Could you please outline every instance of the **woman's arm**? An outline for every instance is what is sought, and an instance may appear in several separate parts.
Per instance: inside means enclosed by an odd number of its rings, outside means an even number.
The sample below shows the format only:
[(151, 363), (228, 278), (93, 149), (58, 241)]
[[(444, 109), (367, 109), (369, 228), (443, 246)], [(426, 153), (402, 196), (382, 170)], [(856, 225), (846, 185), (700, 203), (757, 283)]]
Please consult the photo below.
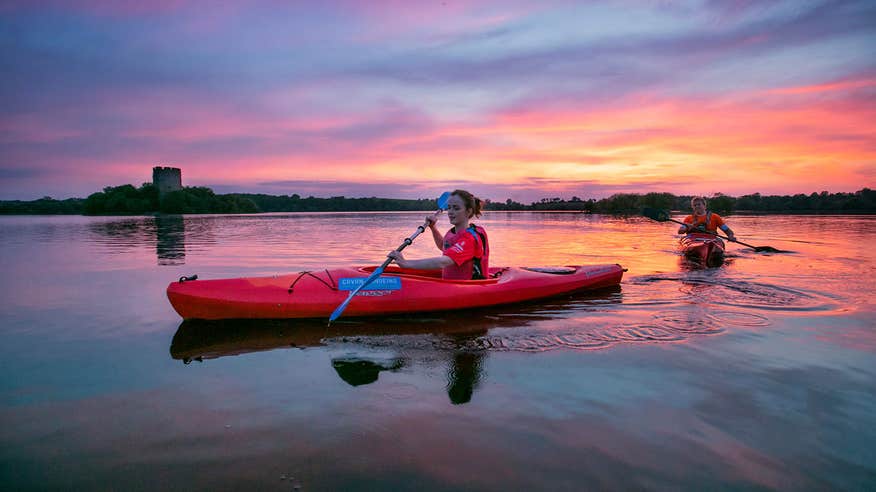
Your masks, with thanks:
[(677, 234), (685, 234), (691, 231), (693, 228), (694, 219), (693, 216), (688, 216), (683, 220), (683, 224), (679, 228)]
[(453, 264), (453, 260), (446, 256), (441, 256), (430, 258), (415, 260), (406, 260), (401, 253), (394, 250), (387, 255), (390, 259), (391, 257), (399, 267), (407, 269), (421, 269), (425, 270), (440, 269)]
[(443, 251), (443, 236), (437, 228), (437, 214), (427, 217), (426, 220), (431, 231), (433, 236), (433, 240), (437, 248), (441, 251)]
[(439, 250), (443, 251), (443, 236), (437, 228), (434, 223), (430, 226), (433, 237), (434, 242), (436, 246)]

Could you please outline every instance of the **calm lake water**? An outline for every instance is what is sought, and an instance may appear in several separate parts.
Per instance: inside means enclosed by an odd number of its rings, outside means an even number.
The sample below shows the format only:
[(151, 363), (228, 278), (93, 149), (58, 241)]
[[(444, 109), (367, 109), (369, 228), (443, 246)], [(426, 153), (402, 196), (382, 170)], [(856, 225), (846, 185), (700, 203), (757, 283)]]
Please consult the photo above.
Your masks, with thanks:
[[(183, 323), (165, 298), (166, 285), (184, 275), (212, 278), (270, 275), (337, 266), (377, 264), (421, 223), (424, 213), (350, 213), (110, 218), (68, 217), (0, 217), (2, 343), (0, 347), (0, 486), (6, 490), (196, 490), (572, 490), (637, 489), (874, 490), (876, 484), (876, 307), (874, 303), (876, 216), (731, 216), (729, 222), (741, 240), (793, 252), (767, 255), (730, 243), (726, 264), (713, 269), (694, 269), (675, 254), (676, 225), (644, 219), (564, 213), (489, 213), (478, 222), (489, 231), (494, 267), (618, 263), (629, 269), (618, 289), (485, 310), (368, 320), (344, 319), (327, 328), (323, 321)], [(428, 237), (421, 237), (405, 251), (410, 259), (437, 255)]]

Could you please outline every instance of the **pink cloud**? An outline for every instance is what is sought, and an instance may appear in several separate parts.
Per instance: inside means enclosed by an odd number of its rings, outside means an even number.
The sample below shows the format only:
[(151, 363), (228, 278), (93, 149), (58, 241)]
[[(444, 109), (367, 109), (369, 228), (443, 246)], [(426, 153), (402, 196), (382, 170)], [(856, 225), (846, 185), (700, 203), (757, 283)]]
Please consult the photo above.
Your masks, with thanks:
[(793, 87), (774, 89), (766, 92), (770, 94), (783, 95), (806, 95), (831, 92), (845, 92), (853, 90), (876, 87), (876, 78), (872, 77), (854, 78), (821, 84)]

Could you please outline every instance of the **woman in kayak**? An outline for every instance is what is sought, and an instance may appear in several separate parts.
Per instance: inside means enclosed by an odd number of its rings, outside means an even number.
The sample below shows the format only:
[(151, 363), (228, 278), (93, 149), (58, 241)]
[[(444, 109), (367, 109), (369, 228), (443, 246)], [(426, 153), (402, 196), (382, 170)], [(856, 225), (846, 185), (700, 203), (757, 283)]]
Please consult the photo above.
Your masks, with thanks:
[(691, 199), (691, 206), (693, 210), (693, 214), (688, 216), (684, 219), (684, 224), (678, 229), (678, 234), (685, 234), (695, 232), (705, 232), (717, 235), (717, 229), (719, 228), (726, 233), (727, 237), (730, 241), (736, 241), (735, 236), (733, 231), (726, 224), (721, 216), (707, 210), (705, 197), (697, 196)]
[(443, 237), (437, 227), (437, 213), (426, 218), (436, 246), (444, 253), (440, 256), (416, 260), (405, 259), (401, 252), (393, 251), (388, 255), (399, 267), (409, 269), (442, 269), (442, 278), (457, 280), (482, 279), (489, 277), (489, 246), (486, 231), (481, 227), (471, 223), (470, 220), (481, 215), (483, 201), (464, 190), (454, 190), (447, 201), (447, 215), (453, 227)]

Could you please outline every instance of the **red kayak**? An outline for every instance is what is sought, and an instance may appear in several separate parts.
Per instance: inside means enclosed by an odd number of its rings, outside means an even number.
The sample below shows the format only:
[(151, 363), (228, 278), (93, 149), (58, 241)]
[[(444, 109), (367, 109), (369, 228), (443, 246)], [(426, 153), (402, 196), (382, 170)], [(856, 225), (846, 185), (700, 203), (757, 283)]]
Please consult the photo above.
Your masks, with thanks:
[[(624, 269), (616, 264), (540, 268), (512, 267), (490, 269), (490, 278), (481, 280), (445, 280), (440, 278), (440, 271), (407, 270), (392, 266), (353, 298), (344, 312), (345, 317), (463, 309), (514, 303), (560, 295), (580, 290), (604, 288), (619, 285)], [(174, 309), (185, 319), (236, 319), (327, 318), (376, 267), (371, 266), (318, 270), (279, 276), (212, 280), (181, 280), (168, 285), (167, 294)]]
[(692, 233), (686, 235), (679, 240), (679, 250), (688, 258), (694, 261), (710, 266), (718, 266), (723, 263), (724, 259), (725, 244), (720, 238), (714, 235), (702, 233)]

